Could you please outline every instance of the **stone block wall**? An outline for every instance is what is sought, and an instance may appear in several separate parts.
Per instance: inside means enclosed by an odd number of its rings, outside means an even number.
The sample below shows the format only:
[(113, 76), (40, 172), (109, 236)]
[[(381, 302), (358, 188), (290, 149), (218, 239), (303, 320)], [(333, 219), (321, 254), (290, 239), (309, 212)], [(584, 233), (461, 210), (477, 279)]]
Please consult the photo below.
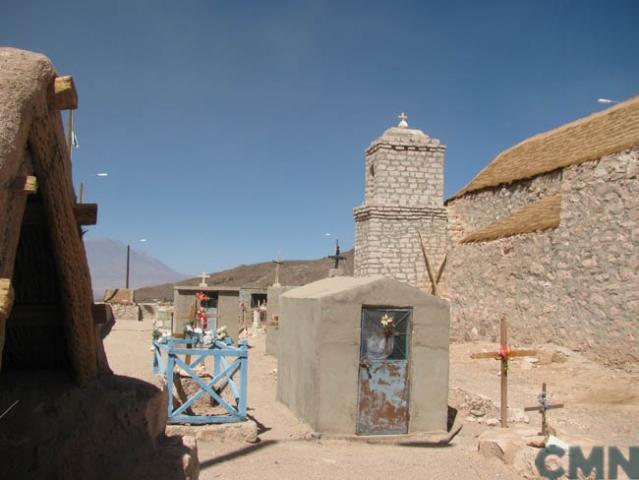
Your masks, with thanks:
[(124, 320), (131, 320), (138, 321), (142, 319), (139, 305), (134, 303), (109, 303), (111, 306), (115, 320), (117, 321)]
[(366, 164), (365, 203), (380, 205), (399, 205), (406, 206), (417, 205), (435, 207), (441, 207), (443, 200), (443, 176), (444, 148), (416, 147), (410, 147), (396, 148), (379, 148), (367, 157)]
[(499, 318), (504, 315), (510, 322), (510, 335), (514, 342), (529, 343), (550, 342), (583, 351), (606, 362), (636, 370), (639, 357), (639, 218), (639, 150), (635, 149), (604, 157), (598, 160), (567, 167), (562, 171), (497, 189), (491, 189), (448, 202), (448, 213), (465, 234), (489, 221), (490, 216), (495, 220), (514, 209), (533, 201), (544, 193), (562, 192), (561, 222), (558, 228), (544, 232), (520, 235), (488, 242), (469, 244), (452, 243), (446, 274), (451, 303), (451, 335), (460, 340), (482, 339), (497, 340), (499, 335)]
[[(469, 193), (462, 197), (453, 201), (454, 208), (448, 208), (449, 224), (449, 231), (454, 240), (460, 240), (468, 233), (488, 226), (500, 218), (505, 217), (543, 197), (559, 193), (561, 186), (563, 170), (559, 169), (530, 179), (523, 180), (511, 185), (503, 185)], [(483, 208), (478, 208), (479, 204)]]
[(430, 262), (436, 270), (443, 259), (447, 246), (446, 227), (447, 223), (446, 210), (442, 208), (416, 208), (412, 209), (387, 207), (369, 208), (364, 207), (355, 210), (356, 225), (355, 276), (362, 276), (380, 274), (430, 291), (430, 282), (427, 275), (417, 232), (421, 232)]
[(445, 147), (438, 139), (430, 138), (420, 130), (408, 128), (407, 123), (388, 129), (370, 145), (366, 152), (365, 202), (353, 211), (356, 225), (354, 276), (383, 275), (429, 291), (431, 287), (427, 274), (417, 232), (422, 234), (430, 262), (438, 266), (444, 257), (447, 241), (447, 215), (443, 203), (443, 184)]

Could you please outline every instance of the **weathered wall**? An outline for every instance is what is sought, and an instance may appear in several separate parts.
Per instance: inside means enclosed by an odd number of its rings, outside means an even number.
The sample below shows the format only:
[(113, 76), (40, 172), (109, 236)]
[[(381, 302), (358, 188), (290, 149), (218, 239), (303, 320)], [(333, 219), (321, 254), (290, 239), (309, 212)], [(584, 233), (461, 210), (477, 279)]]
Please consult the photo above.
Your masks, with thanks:
[(280, 296), (287, 291), (297, 287), (289, 286), (273, 286), (268, 287), (267, 294), (268, 299), (267, 304), (266, 338), (265, 344), (265, 350), (267, 354), (277, 356), (279, 337), (279, 325), (278, 321), (274, 321), (274, 315), (279, 318), (280, 308)]
[[(440, 207), (443, 201), (443, 168), (445, 147), (436, 140), (429, 139), (422, 133), (417, 130), (404, 129), (408, 132), (419, 132), (411, 135), (414, 139), (412, 148), (403, 141), (403, 137), (390, 136), (386, 142), (386, 133), (381, 139), (382, 145), (373, 144), (367, 152), (366, 165), (365, 200), (367, 204), (394, 205), (402, 205), (406, 206), (419, 205), (435, 207)], [(401, 133), (403, 129), (395, 128), (391, 129)]]
[(116, 321), (125, 320), (129, 320), (138, 321), (142, 319), (139, 304), (123, 303), (109, 303), (112, 309), (114, 317)]
[(355, 251), (356, 275), (363, 276), (380, 274), (420, 288), (430, 290), (430, 284), (425, 265), (417, 231), (421, 233), (429, 259), (433, 268), (437, 269), (443, 258), (447, 245), (447, 218), (445, 209), (426, 208), (410, 210), (396, 207), (377, 208), (372, 211), (356, 210), (356, 247)]
[(546, 193), (555, 193), (558, 187), (562, 194), (561, 223), (557, 229), (475, 244), (453, 244), (446, 275), (452, 301), (452, 337), (465, 340), (477, 338), (497, 339), (499, 319), (503, 315), (510, 321), (510, 336), (516, 341), (528, 343), (551, 342), (586, 351), (609, 362), (635, 369), (639, 354), (639, 320), (636, 313), (639, 306), (639, 187), (638, 174), (639, 149), (604, 157), (600, 160), (567, 167), (560, 173), (553, 173), (508, 187), (486, 190), (451, 201), (448, 206), (450, 217), (465, 234), (486, 223), (491, 215), (495, 220), (511, 210), (521, 207)]
[(558, 170), (507, 186), (494, 187), (469, 193), (464, 196), (454, 200), (454, 208), (452, 208), (452, 202), (448, 209), (449, 225), (449, 230), (454, 240), (460, 240), (464, 235), (492, 224), (498, 219), (505, 217), (543, 197), (558, 193), (561, 187), (562, 170)]
[(277, 355), (278, 360), (277, 399), (286, 405), (292, 412), (316, 429), (317, 423), (317, 414), (319, 399), (319, 386), (317, 380), (318, 370), (322, 367), (318, 364), (316, 343), (317, 323), (319, 319), (318, 302), (309, 302), (295, 298), (289, 299), (281, 298), (281, 308), (279, 336)]
[(226, 324), (228, 333), (236, 343), (238, 340), (240, 317), (239, 292), (219, 292), (218, 299), (218, 317), (217, 322), (218, 328)]

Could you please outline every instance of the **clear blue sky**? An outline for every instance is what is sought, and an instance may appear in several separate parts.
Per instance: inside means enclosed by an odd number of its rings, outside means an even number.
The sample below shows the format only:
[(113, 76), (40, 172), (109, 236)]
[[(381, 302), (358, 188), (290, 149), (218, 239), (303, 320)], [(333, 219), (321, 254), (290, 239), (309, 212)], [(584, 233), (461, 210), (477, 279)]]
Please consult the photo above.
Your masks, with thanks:
[[(81, 147), (73, 152), (76, 184), (86, 177), (86, 200), (99, 203), (99, 223), (88, 235), (135, 243), (139, 237), (149, 238), (141, 249), (182, 272), (211, 271), (238, 264), (269, 260), (279, 252), (284, 259), (320, 257), (329, 254), (334, 244), (322, 234), (337, 233), (345, 249), (352, 247), (354, 236), (352, 209), (363, 201), (364, 148), (406, 110), (410, 124), (447, 144), (445, 195), (451, 195), (468, 181), (501, 150), (525, 138), (602, 108), (595, 98), (624, 99), (639, 94), (639, 2), (634, 0), (377, 1), (301, 1), (135, 0), (97, 1), (4, 0), (0, 9), (0, 44), (47, 53), (61, 74), (73, 74), (81, 98), (75, 126)], [(108, 171), (109, 178), (89, 178), (99, 171)]]

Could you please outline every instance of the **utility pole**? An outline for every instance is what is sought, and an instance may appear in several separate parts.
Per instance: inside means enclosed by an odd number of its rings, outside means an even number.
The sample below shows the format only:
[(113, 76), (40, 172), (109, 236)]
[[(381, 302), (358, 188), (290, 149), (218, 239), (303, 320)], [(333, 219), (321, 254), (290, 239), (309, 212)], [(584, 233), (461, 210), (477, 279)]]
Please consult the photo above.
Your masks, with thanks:
[(130, 263), (130, 245), (127, 244), (126, 263), (126, 281), (125, 288), (128, 289), (129, 287), (129, 283)]

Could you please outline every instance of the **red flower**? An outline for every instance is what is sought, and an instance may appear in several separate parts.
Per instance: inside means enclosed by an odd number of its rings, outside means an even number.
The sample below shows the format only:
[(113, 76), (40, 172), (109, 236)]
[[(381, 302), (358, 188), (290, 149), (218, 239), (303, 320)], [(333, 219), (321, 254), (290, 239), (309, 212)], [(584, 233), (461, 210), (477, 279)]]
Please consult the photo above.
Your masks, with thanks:
[(202, 309), (199, 309), (196, 314), (196, 318), (202, 329), (206, 329), (208, 325), (208, 319), (206, 311)]
[(498, 354), (501, 359), (508, 359), (511, 355), (511, 350), (509, 346), (501, 345)]

